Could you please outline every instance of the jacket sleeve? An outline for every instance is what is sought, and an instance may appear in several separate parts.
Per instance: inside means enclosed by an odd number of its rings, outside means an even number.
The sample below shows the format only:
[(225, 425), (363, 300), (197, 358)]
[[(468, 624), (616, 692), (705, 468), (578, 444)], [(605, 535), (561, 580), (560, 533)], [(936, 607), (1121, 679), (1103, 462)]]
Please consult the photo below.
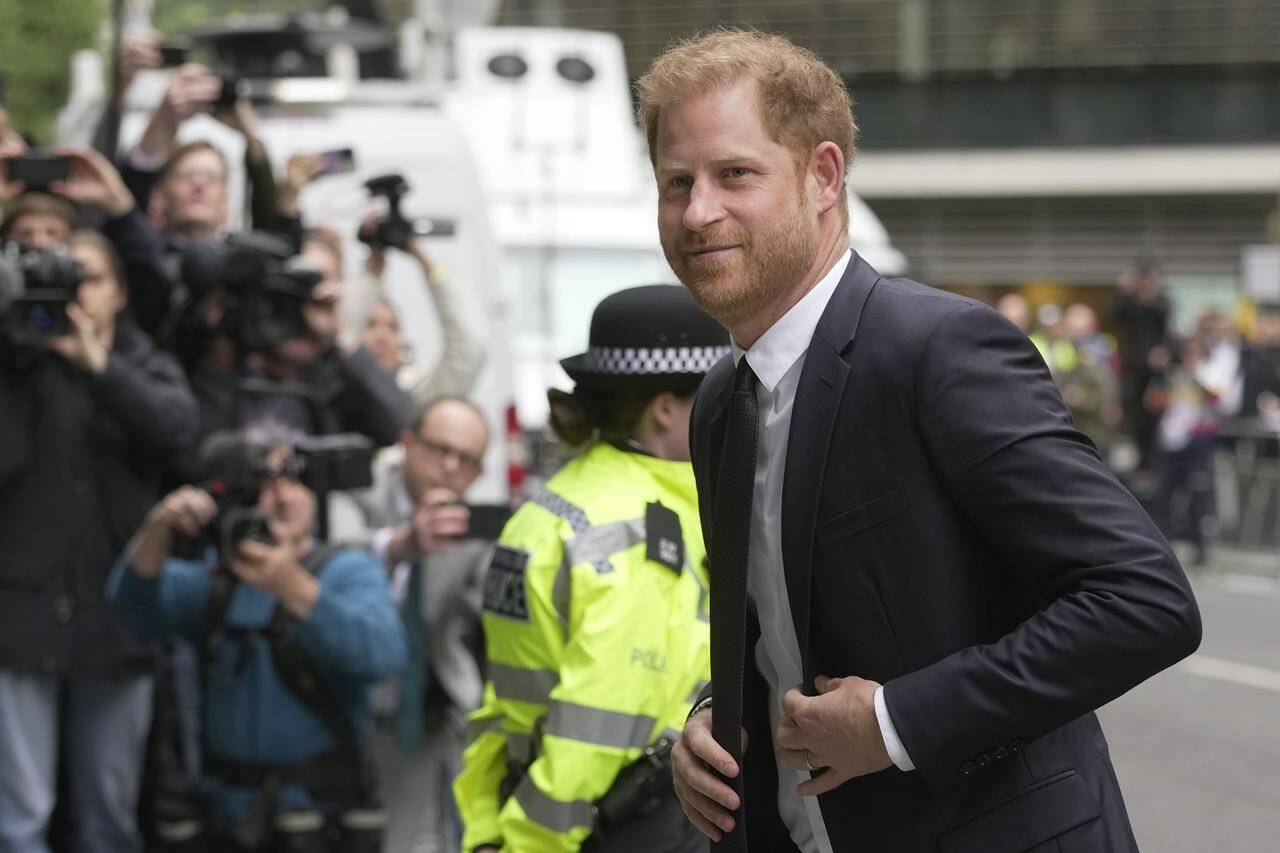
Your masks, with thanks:
[(178, 453), (191, 447), (196, 440), (200, 427), (200, 418), (196, 400), (176, 360), (171, 355), (152, 349), (148, 343), (127, 354), (118, 350), (110, 354), (106, 369), (91, 386), (95, 400), (128, 430), (137, 448), (164, 453)]
[(115, 607), (125, 625), (140, 636), (158, 638), (178, 635), (197, 643), (203, 632), (206, 608), (211, 586), (209, 571), (200, 563), (172, 558), (165, 563), (159, 575), (154, 578), (144, 578), (132, 570), (127, 552), (117, 562), (108, 578), (106, 597)]
[(321, 588), (319, 598), (306, 619), (302, 621), (299, 635), (302, 645), (313, 659), (346, 674), (374, 683), (402, 669), (407, 661), (407, 651), (401, 622), (392, 602), (385, 572), (373, 555), (360, 549), (344, 549), (330, 559), (319, 574)]
[(915, 415), (927, 451), (951, 498), (1002, 559), (992, 570), (1040, 605), (1035, 614), (988, 644), (966, 648), (884, 685), (889, 714), (913, 763), (934, 790), (945, 790), (963, 779), (961, 768), (973, 757), (1016, 740), (1035, 739), (1104, 704), (1195, 650), (1201, 637), (1200, 617), (1190, 587), (1170, 548), (1143, 509), (1100, 460), (1089, 440), (1075, 430), (1059, 394), (1032, 344), (998, 315), (982, 306), (964, 305), (939, 319), (916, 366)]
[(131, 211), (123, 216), (109, 219), (102, 225), (102, 232), (111, 242), (119, 254), (123, 264), (131, 309), (139, 327), (150, 335), (155, 335), (169, 314), (174, 284), (165, 263), (166, 247), (165, 240), (149, 221), (139, 206), (135, 206)]
[(381, 448), (395, 443), (401, 430), (408, 425), (411, 415), (411, 404), (407, 395), (396, 385), (395, 378), (381, 365), (367, 348), (360, 346), (352, 353), (339, 356), (338, 365), (341, 387), (334, 404), (343, 428), (368, 436)]
[(536, 823), (512, 795), (503, 801), (499, 793), (509, 762), (533, 772), (537, 733), (546, 719), (552, 692), (559, 680), (566, 635), (553, 599), (553, 586), (564, 555), (558, 520), (537, 507), (528, 504), (518, 512), (502, 535), (486, 576), (484, 624), (489, 676), (482, 708), (469, 718), (470, 741), (463, 756), (464, 767), (454, 786), (464, 827), (463, 850), (468, 851), (485, 843), (499, 843), (511, 850), (577, 850), (585, 833), (576, 842)]
[(470, 393), (485, 363), (485, 327), (466, 290), (449, 275), (438, 269), (427, 279), (441, 327), (443, 346), (439, 361), (433, 370), (422, 377), (409, 391), (415, 405), (421, 407), (434, 398), (445, 396), (465, 396)]

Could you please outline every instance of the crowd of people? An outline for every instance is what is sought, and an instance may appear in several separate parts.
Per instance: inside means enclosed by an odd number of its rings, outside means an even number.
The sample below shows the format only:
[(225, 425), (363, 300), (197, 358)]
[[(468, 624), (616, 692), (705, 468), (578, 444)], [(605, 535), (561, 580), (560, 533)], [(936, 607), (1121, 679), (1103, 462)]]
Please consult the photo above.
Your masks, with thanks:
[(1223, 478), (1215, 474), (1215, 451), (1243, 432), (1273, 432), (1280, 422), (1280, 306), (1254, 306), (1247, 324), (1238, 315), (1211, 308), (1201, 313), (1188, 333), (1178, 334), (1171, 315), (1172, 307), (1156, 262), (1143, 259), (1119, 277), (1108, 325), (1115, 333), (1102, 330), (1097, 312), (1086, 303), (1032, 306), (1017, 291), (1003, 295), (995, 308), (1032, 339), (1057, 383), (1079, 429), (1092, 439), (1103, 456), (1145, 501), (1167, 537), (1189, 541), (1196, 565), (1204, 565), (1215, 526), (1218, 491), (1235, 487), (1230, 469)]
[[(458, 835), (448, 784), (461, 753), (465, 715), (481, 702), (480, 582), (492, 545), (470, 537), (466, 492), (482, 473), (490, 426), (469, 396), (484, 364), (484, 313), (419, 238), (378, 239), (387, 211), (374, 208), (360, 223), (308, 223), (299, 212), (298, 194), (319, 172), (316, 155), (295, 155), (277, 176), (247, 100), (219, 106), (220, 80), (203, 67), (179, 68), (135, 146), (39, 150), (0, 111), (0, 529), (0, 609), (9, 624), (0, 641), (0, 849), (25, 853), (48, 850), (331, 849), (409, 849)], [(391, 251), (413, 258), (436, 310), (443, 352), (431, 365), (414, 361), (382, 278)], [(178, 141), (185, 122), (207, 112), (243, 136), (250, 211), (245, 229), (232, 231), (227, 156), (209, 140)], [(369, 252), (358, 275), (347, 277), (343, 233), (361, 229)], [(421, 780), (433, 778), (441, 808), (424, 817)], [(156, 59), (132, 44), (125, 77)], [(32, 163), (66, 164), (62, 175), (23, 171)], [(443, 731), (429, 755), (422, 752), (428, 725)], [(101, 125), (119, 122), (109, 106)]]

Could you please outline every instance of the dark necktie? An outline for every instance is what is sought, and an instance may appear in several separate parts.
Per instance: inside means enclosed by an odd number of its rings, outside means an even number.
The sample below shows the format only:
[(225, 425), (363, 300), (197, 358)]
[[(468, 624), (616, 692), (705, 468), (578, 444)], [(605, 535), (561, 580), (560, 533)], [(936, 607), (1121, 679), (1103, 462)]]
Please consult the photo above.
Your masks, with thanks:
[[(713, 737), (742, 766), (742, 740), (743, 684), (746, 650), (745, 630), (749, 547), (758, 442), (759, 414), (755, 391), (756, 377), (744, 356), (739, 360), (729, 405), (726, 431), (715, 496), (710, 542), (711, 578), (711, 664), (713, 699), (712, 709)], [(735, 814), (735, 828), (712, 847), (726, 851), (746, 851), (744, 807)], [(741, 771), (735, 778), (727, 780), (744, 804)]]

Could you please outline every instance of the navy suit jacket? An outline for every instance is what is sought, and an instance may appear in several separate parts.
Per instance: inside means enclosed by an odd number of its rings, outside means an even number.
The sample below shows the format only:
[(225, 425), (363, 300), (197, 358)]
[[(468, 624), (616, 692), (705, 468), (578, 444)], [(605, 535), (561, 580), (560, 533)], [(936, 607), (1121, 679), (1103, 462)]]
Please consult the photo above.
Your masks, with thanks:
[[(815, 331), (797, 388), (784, 476), (781, 538), (787, 586), (809, 693), (815, 676), (858, 675), (884, 684), (886, 705), (916, 771), (886, 770), (850, 781), (818, 798), (834, 850), (965, 853), (1137, 850), (1105, 741), (1093, 711), (1196, 649), (1201, 633), (1199, 614), (1185, 575), (1155, 525), (1076, 428), (1040, 356), (1027, 337), (983, 304), (910, 281), (883, 279), (855, 253)], [(744, 818), (751, 851), (793, 850), (776, 808), (776, 774), (764, 678), (748, 665), (743, 713), (750, 745), (744, 761)], [(734, 366), (727, 357), (705, 379), (694, 407), (692, 445), (704, 529), (710, 530)], [(739, 569), (718, 566), (712, 553), (711, 574)], [(751, 649), (759, 630), (748, 617)]]

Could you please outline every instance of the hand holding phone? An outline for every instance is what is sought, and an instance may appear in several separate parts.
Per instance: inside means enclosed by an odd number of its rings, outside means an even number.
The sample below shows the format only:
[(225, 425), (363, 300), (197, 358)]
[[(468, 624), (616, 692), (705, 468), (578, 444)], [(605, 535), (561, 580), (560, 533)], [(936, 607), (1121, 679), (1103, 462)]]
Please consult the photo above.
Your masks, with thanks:
[(24, 190), (47, 192), (53, 184), (65, 182), (70, 175), (71, 165), (70, 158), (47, 151), (32, 149), (25, 154), (17, 157), (8, 158), (5, 162), (6, 169), (5, 178), (8, 184), (21, 184)]

